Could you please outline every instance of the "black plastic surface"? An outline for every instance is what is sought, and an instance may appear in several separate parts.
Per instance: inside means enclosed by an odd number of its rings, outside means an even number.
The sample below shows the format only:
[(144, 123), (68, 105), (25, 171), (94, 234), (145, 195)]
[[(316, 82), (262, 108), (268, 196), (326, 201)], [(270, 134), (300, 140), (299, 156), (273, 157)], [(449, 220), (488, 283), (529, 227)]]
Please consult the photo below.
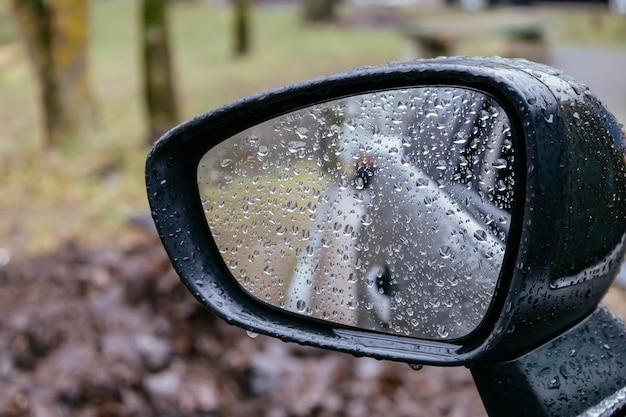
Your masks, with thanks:
[(604, 308), (599, 308), (589, 318), (557, 338), (527, 354), (513, 361), (491, 365), (471, 367), (473, 376), (486, 409), (490, 417), (560, 417), (577, 416), (622, 388), (626, 385), (626, 352), (624, 348), (626, 341), (626, 331), (623, 323)]
[[(296, 342), (385, 359), (415, 363), (451, 365), (508, 360), (530, 351), (578, 323), (593, 311), (611, 283), (623, 254), (623, 236), (626, 224), (626, 189), (622, 146), (611, 127), (616, 123), (588, 89), (553, 69), (526, 61), (495, 58), (441, 58), (407, 63), (393, 63), (379, 67), (358, 69), (278, 89), (233, 103), (197, 117), (168, 132), (155, 146), (148, 157), (146, 172), (148, 195), (157, 229), (175, 268), (191, 292), (208, 308), (229, 322), (253, 331)], [(455, 85), (481, 90), (495, 97), (503, 105), (514, 125), (519, 189), (504, 265), (490, 312), (473, 337), (456, 344), (372, 333), (308, 319), (269, 307), (244, 293), (223, 263), (209, 231), (197, 190), (196, 171), (199, 159), (214, 145), (242, 130), (273, 117), (313, 104), (365, 92), (421, 85)], [(591, 270), (583, 279), (576, 279), (577, 274)]]

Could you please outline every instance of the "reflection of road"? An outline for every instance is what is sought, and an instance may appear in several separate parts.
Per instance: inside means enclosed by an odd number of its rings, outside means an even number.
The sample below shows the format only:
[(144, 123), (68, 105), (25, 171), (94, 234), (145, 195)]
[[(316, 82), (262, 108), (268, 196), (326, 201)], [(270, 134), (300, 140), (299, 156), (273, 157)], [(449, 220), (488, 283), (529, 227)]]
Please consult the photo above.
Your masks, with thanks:
[[(508, 213), (482, 200), (476, 191), (457, 185), (450, 188), (455, 196), (440, 188), (434, 180), (413, 167), (402, 166), (392, 160), (374, 170), (364, 183), (358, 175), (349, 187), (334, 185), (327, 190), (317, 211), (308, 241), (302, 250), (288, 292), (287, 309), (319, 318), (375, 330), (390, 331), (430, 338), (460, 337), (472, 331), (480, 322), (487, 308), (497, 280), (504, 251), (504, 243), (493, 235), (495, 230), (508, 230), (508, 224), (504, 223)], [(498, 225), (487, 225), (493, 218)]]
[[(378, 171), (371, 181), (371, 225), (365, 227), (359, 237), (367, 251), (360, 252), (358, 258), (367, 268), (363, 285), (359, 285), (361, 303), (376, 305), (378, 309), (360, 309), (359, 326), (369, 328), (387, 327), (396, 332), (430, 338), (448, 338), (459, 337), (469, 333), (479, 324), (487, 308), (497, 280), (504, 252), (504, 244), (492, 234), (482, 220), (471, 215), (463, 201), (476, 196), (476, 192), (466, 189), (464, 193), (453, 197), (430, 178), (413, 168), (391, 164)], [(377, 277), (373, 284), (366, 279), (373, 272)], [(382, 296), (390, 301), (381, 303)]]
[(355, 246), (367, 208), (360, 200), (359, 194), (352, 185), (346, 186), (333, 185), (326, 190), (318, 209), (306, 243), (299, 257), (299, 261), (294, 271), (288, 294), (287, 309), (310, 315), (314, 317), (332, 320), (339, 323), (356, 325), (356, 311), (357, 303), (354, 283), (357, 279), (355, 266), (358, 262)]
[[(480, 322), (489, 305), (499, 274), (508, 227), (512, 188), (510, 130), (507, 115), (492, 99), (467, 91), (427, 89), (415, 93), (423, 102), (421, 109), (404, 115), (403, 125), (415, 141), (406, 145), (406, 135), (374, 118), (374, 135), (362, 127), (344, 133), (344, 142), (349, 144), (346, 159), (355, 161), (356, 175), (350, 186), (333, 186), (326, 190), (326, 201), (320, 201), (317, 217), (292, 279), (287, 304), (289, 310), (341, 323), (376, 330), (436, 339), (461, 337), (472, 331)], [(394, 98), (399, 102), (412, 96), (403, 93)]]

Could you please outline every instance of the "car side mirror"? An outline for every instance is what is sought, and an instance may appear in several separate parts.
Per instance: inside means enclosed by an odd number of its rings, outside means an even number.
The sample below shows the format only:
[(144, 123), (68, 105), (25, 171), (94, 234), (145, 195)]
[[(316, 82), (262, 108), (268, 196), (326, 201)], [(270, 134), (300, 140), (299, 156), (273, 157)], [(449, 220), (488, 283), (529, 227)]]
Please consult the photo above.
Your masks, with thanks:
[(203, 305), (232, 324), (285, 340), (379, 358), (418, 364), (448, 365), (485, 363), (515, 358), (566, 331), (594, 311), (615, 276), (623, 256), (626, 215), (624, 137), (615, 120), (587, 88), (554, 69), (527, 61), (492, 58), (443, 58), (357, 69), (258, 94), (206, 113), (171, 129), (151, 150), (146, 168), (148, 196), (159, 235), (182, 281)]

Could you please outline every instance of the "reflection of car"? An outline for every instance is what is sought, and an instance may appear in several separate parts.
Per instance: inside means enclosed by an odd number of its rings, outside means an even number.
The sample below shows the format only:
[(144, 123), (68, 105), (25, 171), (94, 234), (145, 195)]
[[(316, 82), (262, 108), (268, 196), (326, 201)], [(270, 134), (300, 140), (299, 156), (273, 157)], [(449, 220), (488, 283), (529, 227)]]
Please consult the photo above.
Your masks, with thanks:
[(457, 5), (467, 10), (481, 10), (492, 6), (501, 5), (525, 6), (538, 3), (577, 3), (600, 4), (605, 4), (612, 13), (621, 14), (626, 14), (626, 0), (446, 0), (447, 4), (452, 5)]

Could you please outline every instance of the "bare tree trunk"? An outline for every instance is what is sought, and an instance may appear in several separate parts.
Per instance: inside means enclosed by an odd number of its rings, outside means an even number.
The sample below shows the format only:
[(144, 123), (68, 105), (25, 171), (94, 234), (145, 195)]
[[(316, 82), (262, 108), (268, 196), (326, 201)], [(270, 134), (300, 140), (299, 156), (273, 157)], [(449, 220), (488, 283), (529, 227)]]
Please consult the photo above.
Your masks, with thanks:
[(244, 55), (250, 50), (250, 34), (249, 27), (250, 5), (250, 0), (235, 0), (235, 55), (240, 56)]
[(147, 143), (152, 143), (178, 122), (178, 111), (174, 91), (167, 22), (166, 0), (142, 0), (143, 56), (144, 88), (144, 94), (148, 115), (149, 130), (147, 139)]
[(84, 0), (10, 0), (9, 2), (20, 27), (27, 50), (33, 63), (39, 84), (44, 121), (45, 142), (47, 146), (56, 146), (63, 140), (74, 139), (83, 128), (93, 126), (95, 120), (93, 104), (90, 93), (87, 61), (88, 19), (88, 2)]

